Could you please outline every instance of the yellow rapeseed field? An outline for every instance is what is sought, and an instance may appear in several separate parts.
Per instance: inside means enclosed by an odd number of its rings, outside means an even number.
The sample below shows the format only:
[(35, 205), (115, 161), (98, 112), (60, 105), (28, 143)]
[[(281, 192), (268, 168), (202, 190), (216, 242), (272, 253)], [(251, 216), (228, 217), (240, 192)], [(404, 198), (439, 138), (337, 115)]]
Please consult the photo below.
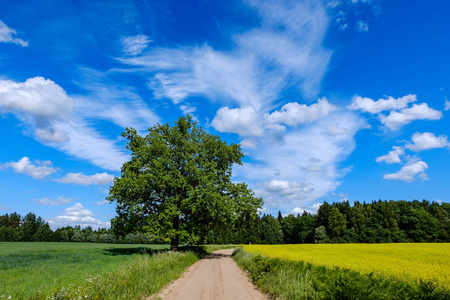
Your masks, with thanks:
[(363, 274), (374, 273), (389, 278), (407, 281), (417, 281), (422, 280), (435, 282), (445, 289), (450, 289), (450, 243), (400, 243), (398, 244), (309, 244), (287, 245), (246, 245), (243, 247), (245, 251), (269, 257), (274, 257), (283, 259), (308, 262), (312, 264), (330, 267), (339, 267), (354, 270)]

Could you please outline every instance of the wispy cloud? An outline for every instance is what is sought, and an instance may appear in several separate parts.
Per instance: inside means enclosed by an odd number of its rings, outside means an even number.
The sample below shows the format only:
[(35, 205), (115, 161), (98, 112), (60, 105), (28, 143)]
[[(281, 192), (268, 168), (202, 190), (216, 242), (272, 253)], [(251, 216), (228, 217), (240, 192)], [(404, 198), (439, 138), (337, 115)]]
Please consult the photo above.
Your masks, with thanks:
[(121, 39), (122, 49), (125, 54), (130, 55), (136, 55), (141, 54), (148, 45), (148, 44), (153, 41), (147, 36), (142, 34), (138, 34), (140, 35), (124, 37)]
[(242, 33), (233, 35), (234, 46), (231, 51), (219, 51), (206, 44), (202, 46), (166, 49), (162, 48), (154, 48), (137, 57), (118, 59), (124, 64), (135, 68), (126, 71), (136, 71), (150, 74), (150, 86), (154, 91), (156, 97), (171, 99), (176, 105), (191, 96), (204, 96), (209, 99), (245, 107), (251, 106), (257, 111), (270, 108), (283, 89), (293, 86), (299, 89), (305, 97), (310, 98), (317, 94), (321, 80), (326, 69), (331, 52), (323, 48), (322, 44), (327, 28), (328, 20), (325, 8), (321, 5), (311, 1), (294, 2), (250, 1), (251, 5), (261, 18), (261, 25)]
[(60, 206), (65, 205), (73, 201), (73, 199), (65, 198), (61, 196), (56, 199), (47, 198), (39, 199), (33, 199), (32, 201), (37, 203), (41, 205), (48, 206)]
[(128, 158), (124, 151), (116, 145), (117, 141), (103, 136), (93, 127), (91, 121), (105, 120), (122, 127), (134, 127), (142, 131), (158, 121), (159, 117), (151, 111), (138, 95), (128, 89), (112, 85), (108, 86), (94, 81), (84, 87), (88, 95), (70, 97), (60, 86), (51, 80), (40, 77), (35, 77), (22, 82), (16, 82), (8, 80), (0, 80), (0, 110), (4, 113), (14, 114), (26, 127), (25, 133), (34, 136), (37, 140), (62, 151), (74, 157), (83, 159), (103, 168), (113, 170), (119, 170), (121, 166)]
[(98, 201), (95, 203), (99, 206), (102, 206), (110, 203), (108, 200), (104, 199), (100, 201)]
[(357, 30), (361, 32), (368, 32), (369, 30), (369, 25), (365, 22), (361, 20), (360, 19), (357, 23)]
[(445, 101), (445, 106), (444, 110), (447, 110), (445, 111), (450, 110), (450, 101), (446, 100)]
[(0, 20), (0, 42), (7, 43), (13, 43), (19, 45), (23, 47), (27, 47), (28, 45), (28, 41), (23, 40), (14, 36), (18, 35), (17, 34), (16, 30), (12, 29)]

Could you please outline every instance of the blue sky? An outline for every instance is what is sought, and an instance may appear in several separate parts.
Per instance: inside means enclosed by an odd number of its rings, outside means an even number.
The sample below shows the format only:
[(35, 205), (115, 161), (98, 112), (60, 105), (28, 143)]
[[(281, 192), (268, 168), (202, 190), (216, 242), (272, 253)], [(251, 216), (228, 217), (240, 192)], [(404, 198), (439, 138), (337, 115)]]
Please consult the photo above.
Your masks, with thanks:
[(126, 127), (135, 127), (142, 134), (156, 123), (171, 123), (186, 112), (192, 114), (203, 128), (229, 142), (240, 143), (245, 154), (244, 165), (234, 167), (234, 180), (246, 182), (265, 202), (263, 212), (297, 213), (305, 210), (315, 212), (322, 201), (423, 200), (449, 202), (450, 145), (449, 141), (450, 37), (447, 33), (450, 21), (445, 12), (449, 11), (450, 3), (441, 0), (421, 1), (346, 0), (262, 1), (255, 0), (233, 1), (0, 1), (0, 141), (0, 214), (17, 212), (23, 215), (31, 211), (44, 218), (54, 228), (69, 225), (108, 227), (109, 221), (115, 214), (115, 205), (104, 200), (114, 176), (120, 176), (120, 167), (130, 156), (120, 135)]

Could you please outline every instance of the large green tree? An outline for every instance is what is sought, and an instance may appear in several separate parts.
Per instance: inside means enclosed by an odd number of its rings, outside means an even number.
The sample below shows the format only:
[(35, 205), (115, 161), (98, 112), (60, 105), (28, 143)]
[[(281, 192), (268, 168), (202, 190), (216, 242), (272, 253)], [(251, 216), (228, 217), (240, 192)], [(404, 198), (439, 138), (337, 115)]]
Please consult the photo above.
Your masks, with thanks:
[(140, 136), (134, 128), (127, 128), (122, 135), (128, 140), (127, 149), (131, 151), (131, 159), (122, 166), (121, 177), (115, 179), (108, 200), (117, 202), (117, 216), (112, 221), (113, 227), (125, 234), (136, 230), (148, 232), (152, 235), (171, 240), (171, 249), (176, 251), (180, 238), (190, 243), (202, 242), (211, 227), (220, 225), (231, 226), (236, 218), (244, 214), (256, 216), (257, 210), (262, 204), (262, 199), (254, 197), (253, 192), (243, 183), (233, 183), (231, 179), (233, 164), (242, 164), (243, 154), (238, 144), (228, 145), (217, 136), (207, 133), (188, 115), (177, 120), (174, 126), (158, 124), (150, 128), (146, 136)]

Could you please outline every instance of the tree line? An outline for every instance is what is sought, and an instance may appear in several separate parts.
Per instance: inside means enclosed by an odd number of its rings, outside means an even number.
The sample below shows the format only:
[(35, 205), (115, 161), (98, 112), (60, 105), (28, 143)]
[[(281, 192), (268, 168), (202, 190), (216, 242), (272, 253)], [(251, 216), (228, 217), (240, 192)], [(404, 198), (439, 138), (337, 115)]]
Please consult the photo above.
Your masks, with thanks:
[[(265, 214), (256, 216), (242, 214), (229, 226), (213, 226), (202, 235), (200, 242), (212, 244), (224, 244), (228, 243), (241, 244), (267, 244), (328, 243), (377, 243), (400, 242), (450, 242), (450, 204), (425, 201), (379, 201), (365, 203), (355, 202), (352, 207), (348, 202), (331, 203), (323, 202), (316, 215), (306, 212), (302, 214), (284, 216), (279, 212), (277, 217)], [(66, 226), (53, 231), (47, 222), (31, 213), (23, 217), (15, 213), (0, 216), (0, 241), (81, 242), (116, 243), (166, 243), (165, 239), (143, 232), (125, 232), (122, 227), (115, 226), (94, 230), (90, 227), (83, 228)], [(180, 243), (188, 242), (181, 238)]]
[(235, 227), (225, 228), (214, 228), (209, 231), (207, 237), (207, 243), (230, 243), (278, 244), (317, 243), (383, 243), (416, 242), (450, 242), (450, 204), (425, 201), (383, 201), (379, 200), (368, 203), (355, 202), (352, 207), (348, 202), (331, 203), (324, 202), (318, 210), (317, 215), (306, 212), (302, 214), (284, 216), (279, 212), (277, 217), (265, 214), (254, 219), (241, 216), (236, 222)]
[(68, 226), (59, 228), (54, 231), (50, 228), (49, 224), (40, 217), (36, 217), (34, 213), (29, 213), (23, 217), (16, 212), (0, 216), (0, 241), (5, 242), (80, 242), (103, 243), (145, 244), (156, 243), (164, 243), (164, 241), (155, 237), (142, 233), (129, 233), (123, 236), (115, 234), (112, 228), (102, 228), (95, 230), (90, 226), (83, 228), (79, 225), (74, 227)]

